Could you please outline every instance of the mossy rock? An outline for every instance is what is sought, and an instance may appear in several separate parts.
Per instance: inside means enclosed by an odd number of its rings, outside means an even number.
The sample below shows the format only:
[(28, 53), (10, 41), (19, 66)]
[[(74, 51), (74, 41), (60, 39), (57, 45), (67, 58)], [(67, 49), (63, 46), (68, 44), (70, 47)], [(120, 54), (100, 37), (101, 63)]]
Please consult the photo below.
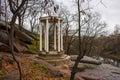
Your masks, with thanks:
[(39, 42), (37, 40), (33, 40), (31, 45), (27, 45), (28, 48), (30, 52), (35, 53), (38, 51), (39, 44), (38, 46), (37, 42)]
[(86, 64), (84, 65), (85, 69), (95, 69), (97, 66), (98, 65)]

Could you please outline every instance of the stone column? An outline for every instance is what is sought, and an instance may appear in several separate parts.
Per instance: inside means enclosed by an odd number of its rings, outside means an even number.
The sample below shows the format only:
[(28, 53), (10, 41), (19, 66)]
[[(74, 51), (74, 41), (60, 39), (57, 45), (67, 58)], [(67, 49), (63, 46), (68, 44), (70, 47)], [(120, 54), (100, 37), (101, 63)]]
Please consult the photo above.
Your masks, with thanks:
[(42, 51), (42, 25), (40, 21), (39, 25), (40, 33), (40, 51)]
[(56, 50), (56, 24), (54, 27), (54, 50)]
[(47, 18), (46, 21), (46, 52), (49, 52), (49, 23)]
[(57, 25), (58, 29), (58, 52), (60, 52), (60, 19), (58, 19), (58, 27)]
[(44, 30), (44, 49), (46, 52), (46, 25), (45, 23)]
[(61, 36), (61, 51), (63, 51), (63, 38), (62, 27), (61, 25), (62, 23), (60, 25), (60, 30), (61, 34), (60, 32)]

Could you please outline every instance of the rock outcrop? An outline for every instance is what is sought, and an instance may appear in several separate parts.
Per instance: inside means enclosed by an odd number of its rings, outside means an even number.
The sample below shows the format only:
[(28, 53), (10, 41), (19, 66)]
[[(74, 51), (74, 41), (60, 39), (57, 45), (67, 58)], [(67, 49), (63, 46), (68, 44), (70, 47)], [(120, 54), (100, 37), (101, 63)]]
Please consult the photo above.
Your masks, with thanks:
[[(27, 46), (27, 45), (32, 44), (32, 42), (35, 38), (36, 40), (36, 35), (33, 33), (23, 28), (21, 29), (23, 30), (19, 30), (18, 26), (19, 28), (18, 24), (15, 24), (14, 37), (14, 48), (16, 52), (21, 52), (26, 50)], [(9, 49), (9, 35), (10, 27), (9, 23), (5, 23), (4, 21), (0, 21), (0, 52), (5, 52), (3, 51), (7, 52), (11, 51)]]

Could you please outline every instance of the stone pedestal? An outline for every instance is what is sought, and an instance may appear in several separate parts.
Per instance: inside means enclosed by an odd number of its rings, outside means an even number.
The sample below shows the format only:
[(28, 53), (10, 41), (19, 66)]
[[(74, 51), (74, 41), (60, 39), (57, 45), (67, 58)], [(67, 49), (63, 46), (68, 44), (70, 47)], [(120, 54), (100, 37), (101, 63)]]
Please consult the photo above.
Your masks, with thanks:
[(49, 54), (47, 54), (44, 52), (40, 52), (39, 56), (37, 57), (44, 60), (56, 66), (59, 65), (68, 64), (70, 59), (70, 56), (67, 55), (63, 53), (65, 52), (59, 52), (59, 55), (57, 51), (49, 51)]

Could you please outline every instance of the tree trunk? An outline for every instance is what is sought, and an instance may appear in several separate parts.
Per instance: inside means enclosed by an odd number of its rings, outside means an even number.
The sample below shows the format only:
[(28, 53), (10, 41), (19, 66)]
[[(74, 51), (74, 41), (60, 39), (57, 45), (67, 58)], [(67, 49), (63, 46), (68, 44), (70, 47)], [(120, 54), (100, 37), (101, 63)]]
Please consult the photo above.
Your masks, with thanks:
[(22, 28), (22, 24), (21, 17), (19, 14), (18, 18), (19, 22), (19, 29), (21, 32)]
[(67, 47), (66, 54), (69, 55), (71, 54), (69, 54), (71, 43), (72, 42), (68, 42)]
[(16, 58), (14, 54), (14, 44), (13, 46), (14, 38), (14, 29), (15, 23), (17, 16), (14, 14), (13, 16), (10, 24), (11, 26), (9, 39), (10, 47), (10, 49), (12, 56), (18, 67), (19, 72), (20, 76), (20, 80), (22, 80), (21, 68), (19, 63)]
[(78, 22), (79, 32), (79, 36), (78, 34), (79, 38), (79, 55), (77, 56), (77, 60), (76, 60), (71, 72), (71, 75), (70, 80), (74, 80), (76, 72), (77, 72), (77, 67), (79, 62), (83, 57), (83, 53), (80, 52), (82, 52), (81, 49), (82, 49), (81, 46), (81, 32), (80, 19), (80, 0), (78, 0), (78, 5), (77, 3), (78, 7)]
[(0, 1), (0, 21), (1, 19), (1, 14), (2, 16), (1, 11), (2, 13), (1, 6), (1, 0)]

